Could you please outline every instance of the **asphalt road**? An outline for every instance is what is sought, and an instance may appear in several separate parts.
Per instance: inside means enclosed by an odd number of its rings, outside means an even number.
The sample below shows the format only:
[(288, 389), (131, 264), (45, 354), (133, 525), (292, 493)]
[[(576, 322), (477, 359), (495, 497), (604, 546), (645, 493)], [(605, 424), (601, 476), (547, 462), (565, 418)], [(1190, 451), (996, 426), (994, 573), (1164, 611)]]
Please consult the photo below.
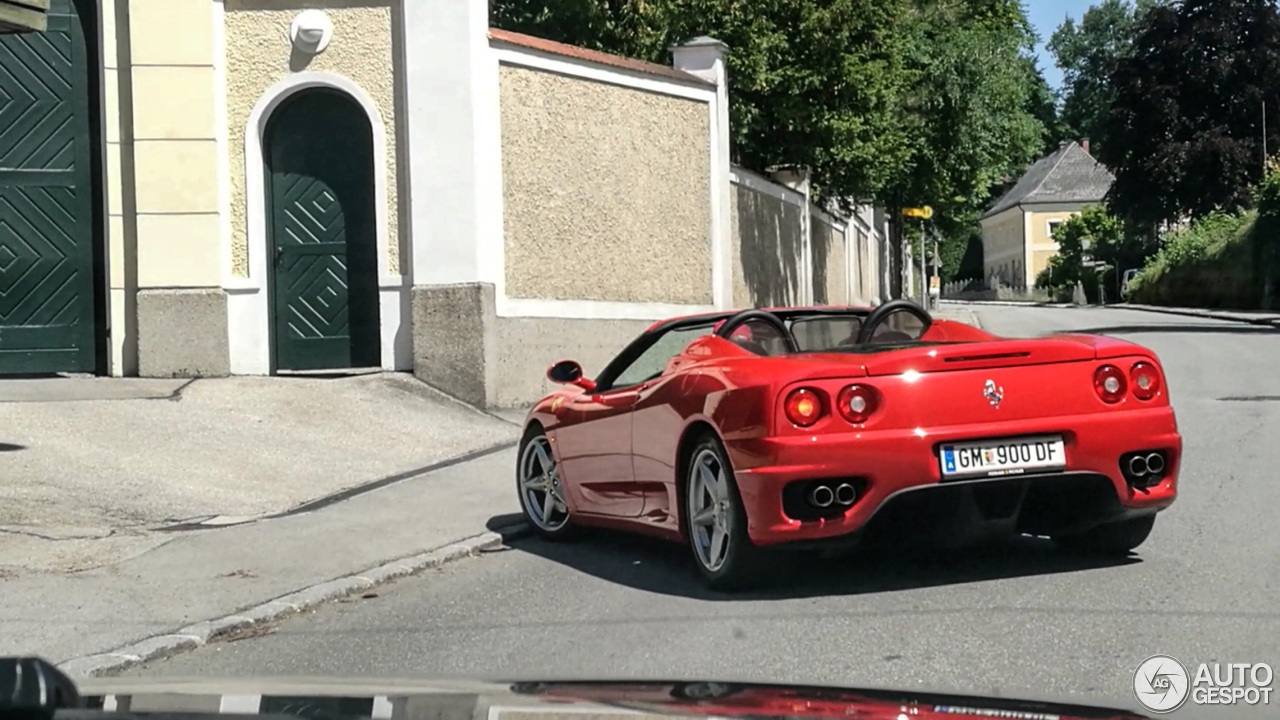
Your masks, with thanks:
[(680, 548), (608, 534), (564, 547), (523, 539), (506, 549), (381, 588), (376, 597), (339, 603), (282, 624), (266, 635), (222, 643), (134, 670), (129, 675), (229, 676), (321, 674), (446, 677), (651, 677), (760, 680), (1060, 695), (1133, 706), (1132, 679), (1139, 662), (1153, 654), (1170, 654), (1186, 663), (1266, 661), (1280, 668), (1280, 478), (1275, 470), (1280, 463), (1280, 332), (1251, 326), (1123, 310), (994, 307), (981, 310), (983, 325), (1000, 334), (1030, 336), (1065, 330), (1084, 330), (1128, 337), (1157, 349), (1164, 361), (1186, 446), (1181, 498), (1158, 522), (1152, 538), (1129, 561), (1088, 566), (1030, 538), (1002, 552), (968, 555), (937, 554), (796, 565), (790, 583), (770, 593), (736, 598), (703, 592)]

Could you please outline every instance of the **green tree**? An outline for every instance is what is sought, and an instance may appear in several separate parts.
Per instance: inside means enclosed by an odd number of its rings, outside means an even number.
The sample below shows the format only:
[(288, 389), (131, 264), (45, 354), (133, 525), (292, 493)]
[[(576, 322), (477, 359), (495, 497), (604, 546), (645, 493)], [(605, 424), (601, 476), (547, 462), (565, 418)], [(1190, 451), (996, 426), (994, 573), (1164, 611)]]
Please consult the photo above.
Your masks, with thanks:
[[(1164, 222), (1204, 216), (1220, 208), (1230, 211), (1250, 204), (1253, 186), (1262, 178), (1264, 164), (1262, 107), (1280, 112), (1280, 107), (1280, 13), (1272, 0), (1186, 0), (1173, 6), (1154, 6), (1138, 23), (1132, 51), (1117, 62), (1112, 77), (1114, 98), (1103, 130), (1108, 140), (1096, 153), (1117, 177), (1107, 200), (1112, 212), (1148, 233)], [(1275, 148), (1280, 137), (1275, 121), (1266, 126), (1267, 141)]]
[(1104, 0), (1088, 9), (1078, 23), (1069, 17), (1056, 29), (1046, 44), (1063, 76), (1061, 119), (1067, 133), (1062, 139), (1091, 138), (1091, 147), (1106, 145), (1107, 141), (1105, 122), (1115, 94), (1110, 77), (1120, 59), (1127, 56), (1132, 48), (1136, 23), (1151, 8), (1159, 4), (1161, 0), (1137, 0), (1136, 4), (1123, 0)]
[(1038, 100), (1035, 67), (1031, 59), (1035, 36), (1019, 2), (1012, 0), (968, 0), (964, 2), (919, 2), (912, 19), (913, 41), (907, 66), (915, 83), (913, 102), (903, 105), (903, 126), (911, 130), (912, 144), (907, 169), (885, 198), (904, 204), (931, 204), (936, 210), (935, 223), (942, 242), (943, 275), (948, 278), (957, 277), (962, 260), (979, 239), (977, 219), (992, 200), (992, 190), (1033, 161), (1044, 146), (1046, 128), (1035, 112)]
[(1037, 286), (1054, 289), (1072, 287), (1078, 281), (1096, 281), (1096, 271), (1086, 268), (1086, 262), (1100, 262), (1111, 268), (1141, 267), (1147, 250), (1140, 241), (1127, 234), (1122, 221), (1109, 214), (1103, 205), (1089, 207), (1060, 225), (1053, 236), (1060, 249), (1037, 279)]
[(1075, 139), (1075, 135), (1069, 124), (1064, 120), (1059, 111), (1057, 97), (1045, 78), (1036, 57), (1024, 57), (1023, 61), (1029, 76), (1027, 81), (1030, 87), (1026, 112), (1042, 124), (1044, 131), (1040, 156), (1050, 154), (1059, 147), (1059, 143), (1064, 140)]
[(727, 43), (734, 162), (759, 171), (776, 164), (803, 164), (813, 168), (819, 196), (841, 200), (877, 200), (893, 206), (927, 204), (936, 207), (936, 228), (943, 239), (944, 274), (952, 277), (977, 236), (977, 217), (990, 202), (992, 189), (1034, 159), (1046, 143), (1046, 123), (1052, 116), (1052, 98), (1031, 57), (1035, 36), (1017, 0), (492, 0), (491, 11), (496, 27), (666, 64), (668, 46), (698, 35), (712, 35)]

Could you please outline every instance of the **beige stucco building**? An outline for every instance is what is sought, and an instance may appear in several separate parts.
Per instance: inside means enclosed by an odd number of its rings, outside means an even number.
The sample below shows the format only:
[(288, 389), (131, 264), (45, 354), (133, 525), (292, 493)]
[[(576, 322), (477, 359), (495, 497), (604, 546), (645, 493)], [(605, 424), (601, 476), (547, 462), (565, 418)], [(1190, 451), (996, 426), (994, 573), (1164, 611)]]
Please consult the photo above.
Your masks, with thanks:
[(990, 286), (995, 279), (1004, 286), (1023, 291), (1034, 287), (1036, 278), (1059, 249), (1053, 235), (1058, 226), (1087, 207), (1102, 203), (1115, 177), (1090, 155), (1086, 139), (1083, 143), (1071, 142), (1062, 144), (1058, 150), (1034, 163), (1011, 189), (996, 202), (981, 218), (984, 258), (984, 278)]
[[(463, 0), (53, 0), (48, 32), (0, 42), (0, 93), (17, 100), (1, 107), (0, 189), (0, 374), (72, 372), (153, 376), (207, 376), (364, 368), (406, 371), (471, 403), (520, 406), (546, 390), (545, 365), (567, 355), (596, 370), (633, 336), (659, 317), (765, 302), (769, 277), (801, 277), (789, 298), (840, 304), (876, 298), (882, 233), (862, 213), (844, 219), (812, 207), (793, 255), (813, 270), (785, 273), (776, 247), (789, 226), (779, 218), (798, 191), (763, 177), (747, 181), (730, 165), (725, 45), (702, 37), (672, 50), (672, 66), (644, 63), (489, 28), (486, 4)], [(785, 200), (768, 212), (741, 199), (761, 189)]]

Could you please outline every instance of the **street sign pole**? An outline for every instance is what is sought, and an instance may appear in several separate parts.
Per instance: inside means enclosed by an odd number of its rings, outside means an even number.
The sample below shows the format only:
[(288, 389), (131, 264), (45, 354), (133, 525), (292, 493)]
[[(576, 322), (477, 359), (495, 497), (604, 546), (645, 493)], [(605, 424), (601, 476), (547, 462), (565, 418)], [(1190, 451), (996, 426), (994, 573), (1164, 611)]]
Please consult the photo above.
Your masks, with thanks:
[(929, 291), (928, 276), (927, 233), (922, 225), (920, 240), (920, 275), (921, 279), (920, 290), (920, 303), (921, 307), (928, 307), (928, 295)]
[[(927, 232), (922, 222), (920, 241), (920, 250), (918, 258), (920, 265), (920, 275), (921, 281), (919, 290), (921, 307), (927, 307), (929, 294), (928, 267), (926, 250)], [(929, 206), (902, 208), (902, 216), (907, 217), (914, 217), (929, 221), (933, 215), (933, 209)], [(904, 236), (903, 243), (908, 242)], [(909, 273), (906, 277), (910, 277)]]

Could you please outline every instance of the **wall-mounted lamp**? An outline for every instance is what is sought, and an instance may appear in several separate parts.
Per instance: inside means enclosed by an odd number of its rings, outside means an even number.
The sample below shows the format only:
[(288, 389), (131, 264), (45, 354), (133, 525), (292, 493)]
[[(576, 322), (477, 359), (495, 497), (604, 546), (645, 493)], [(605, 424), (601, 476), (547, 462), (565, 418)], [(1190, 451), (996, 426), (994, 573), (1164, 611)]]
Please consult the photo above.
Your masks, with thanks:
[(331, 39), (333, 31), (333, 24), (327, 14), (320, 10), (310, 9), (297, 14), (290, 27), (290, 39), (293, 45), (297, 50), (313, 54), (319, 54), (325, 50)]

